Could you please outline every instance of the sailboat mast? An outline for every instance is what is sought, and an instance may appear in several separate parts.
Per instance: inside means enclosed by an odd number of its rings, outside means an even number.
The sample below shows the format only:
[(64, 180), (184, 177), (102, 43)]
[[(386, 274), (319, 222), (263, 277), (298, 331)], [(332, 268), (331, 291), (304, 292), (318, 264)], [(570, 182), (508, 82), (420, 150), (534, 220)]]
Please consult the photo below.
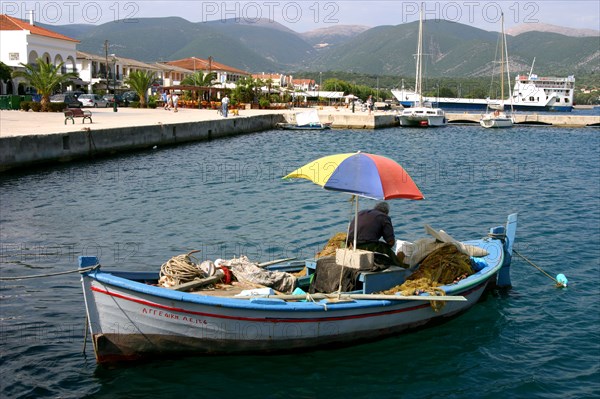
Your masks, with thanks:
[(422, 99), (422, 84), (421, 80), (422, 72), (422, 36), (423, 10), (421, 5), (420, 13), (418, 37), (417, 52), (416, 68), (415, 91), (418, 95), (419, 101), (419, 106), (421, 106), (423, 102)]
[(502, 12), (501, 15), (501, 22), (502, 26), (501, 31), (501, 64), (500, 68), (501, 82), (501, 101), (503, 105), (504, 99), (504, 70), (505, 56), (504, 52), (506, 47), (505, 41), (504, 28), (504, 17)]
[(504, 46), (504, 51), (506, 66), (506, 75), (508, 83), (508, 94), (510, 103), (511, 111), (511, 115), (513, 111), (513, 102), (511, 86), (509, 62), (508, 53), (508, 48), (506, 39), (506, 35), (504, 29), (504, 22), (503, 13), (502, 16), (502, 31)]

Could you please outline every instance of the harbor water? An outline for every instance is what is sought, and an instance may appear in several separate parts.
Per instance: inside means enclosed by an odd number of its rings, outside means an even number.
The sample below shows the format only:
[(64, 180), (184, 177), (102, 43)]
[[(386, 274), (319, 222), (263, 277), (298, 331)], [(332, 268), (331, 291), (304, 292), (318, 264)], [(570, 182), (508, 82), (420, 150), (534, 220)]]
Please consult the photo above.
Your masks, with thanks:
[[(553, 280), (515, 255), (511, 266), (513, 287), (508, 293), (493, 293), (471, 310), (448, 323), (424, 330), (350, 348), (271, 356), (190, 357), (108, 367), (96, 366), (89, 337), (84, 348), (85, 312), (78, 273), (16, 281), (0, 280), (0, 398), (147, 398), (151, 397), (338, 398), (600, 398), (600, 137), (596, 128), (519, 127), (498, 131), (472, 126), (450, 126), (438, 129), (333, 130), (320, 132), (272, 131), (95, 160), (0, 175), (0, 278), (39, 275), (76, 270), (78, 255), (98, 255), (105, 270), (159, 270), (162, 263), (176, 255), (200, 249), (199, 259), (231, 258), (242, 255), (259, 262), (289, 257), (306, 258), (314, 256), (334, 233), (344, 231), (352, 213), (348, 195), (324, 190), (308, 181), (284, 181), (280, 177), (311, 160), (335, 153), (362, 151), (391, 157), (405, 167), (425, 196), (424, 201), (392, 200), (390, 212), (398, 239), (414, 240), (425, 236), (424, 223), (462, 240), (484, 237), (491, 227), (505, 223), (508, 213), (520, 214), (515, 249), (552, 276), (566, 274), (569, 288), (556, 288)], [(360, 208), (373, 207), (374, 201), (361, 199)]]

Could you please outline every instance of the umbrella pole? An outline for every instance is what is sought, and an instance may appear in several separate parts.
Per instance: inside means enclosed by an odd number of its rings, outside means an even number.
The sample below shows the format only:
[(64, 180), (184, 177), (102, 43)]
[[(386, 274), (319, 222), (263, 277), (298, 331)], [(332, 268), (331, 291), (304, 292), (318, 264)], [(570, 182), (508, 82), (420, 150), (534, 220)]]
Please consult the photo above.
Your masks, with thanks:
[[(358, 196), (354, 194), (355, 206), (354, 228), (353, 247), (353, 251), (357, 250), (356, 249), (357, 241), (358, 214)], [(339, 283), (338, 288), (338, 299), (341, 299), (342, 291), (342, 286), (343, 276), (344, 266), (342, 263), (341, 267)]]
[(357, 240), (358, 220), (358, 207), (359, 197), (357, 196), (355, 196), (355, 215), (354, 222), (355, 220), (354, 231), (353, 249), (355, 252), (357, 245)]

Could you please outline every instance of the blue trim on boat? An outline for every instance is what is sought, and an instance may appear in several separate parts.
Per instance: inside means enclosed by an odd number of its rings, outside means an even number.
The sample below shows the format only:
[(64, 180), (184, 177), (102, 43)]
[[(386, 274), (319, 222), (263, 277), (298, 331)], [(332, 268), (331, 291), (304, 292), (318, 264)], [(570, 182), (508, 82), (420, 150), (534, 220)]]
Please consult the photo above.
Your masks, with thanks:
[[(119, 272), (111, 273), (96, 270), (85, 274), (101, 283), (128, 290), (138, 293), (160, 298), (209, 306), (217, 306), (238, 309), (244, 309), (278, 311), (288, 311), (296, 309), (306, 311), (323, 311), (323, 304), (319, 302), (288, 302), (282, 301), (274, 305), (270, 304), (254, 303), (248, 299), (240, 298), (241, 299), (212, 296), (207, 296), (172, 290), (166, 288), (149, 285), (126, 279), (118, 276)], [(359, 301), (336, 303), (336, 309), (350, 309), (378, 307), (391, 305), (393, 301), (382, 300), (363, 300)], [(327, 302), (327, 307), (330, 308), (332, 304)]]

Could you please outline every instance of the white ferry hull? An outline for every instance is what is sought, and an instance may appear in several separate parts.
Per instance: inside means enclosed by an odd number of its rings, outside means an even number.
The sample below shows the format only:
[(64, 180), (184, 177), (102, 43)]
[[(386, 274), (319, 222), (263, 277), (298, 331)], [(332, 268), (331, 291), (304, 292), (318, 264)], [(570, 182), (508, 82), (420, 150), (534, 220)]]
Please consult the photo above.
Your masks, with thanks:
[[(517, 76), (513, 90), (512, 105), (514, 110), (518, 111), (541, 112), (571, 112), (573, 108), (575, 78), (571, 76), (564, 78), (554, 78), (538, 77), (534, 74), (527, 76)], [(504, 102), (505, 105), (510, 103), (510, 99), (498, 100), (474, 98), (426, 97), (422, 100), (430, 103), (434, 106), (447, 110), (472, 111), (485, 111), (491, 104)], [(418, 100), (415, 93), (407, 90), (391, 90), (394, 97), (405, 107), (414, 107)]]

